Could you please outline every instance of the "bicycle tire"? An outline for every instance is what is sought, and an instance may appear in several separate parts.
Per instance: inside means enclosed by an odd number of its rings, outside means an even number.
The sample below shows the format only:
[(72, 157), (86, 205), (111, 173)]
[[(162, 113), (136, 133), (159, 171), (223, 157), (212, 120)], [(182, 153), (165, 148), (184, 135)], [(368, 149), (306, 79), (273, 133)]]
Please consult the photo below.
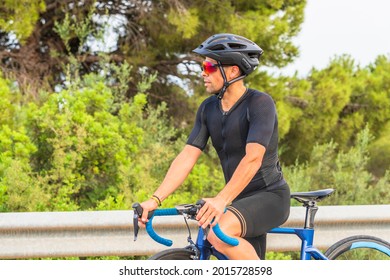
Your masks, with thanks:
[(175, 249), (170, 249), (162, 251), (150, 257), (149, 260), (194, 260), (195, 256), (195, 252), (193, 250), (185, 248), (173, 248)]
[(373, 236), (363, 235), (358, 235), (346, 238), (339, 241), (333, 245), (325, 252), (325, 256), (326, 256), (331, 260), (390, 260), (390, 243), (387, 242), (379, 238)]

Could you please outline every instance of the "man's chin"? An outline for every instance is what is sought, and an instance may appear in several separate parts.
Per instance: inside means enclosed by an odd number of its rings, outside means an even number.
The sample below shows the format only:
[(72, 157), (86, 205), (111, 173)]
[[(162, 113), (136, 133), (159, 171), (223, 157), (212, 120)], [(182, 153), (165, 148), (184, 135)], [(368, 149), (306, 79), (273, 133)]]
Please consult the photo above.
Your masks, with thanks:
[(210, 95), (214, 95), (212, 94), (217, 95), (219, 92), (219, 90), (207, 90), (206, 88), (206, 90)]

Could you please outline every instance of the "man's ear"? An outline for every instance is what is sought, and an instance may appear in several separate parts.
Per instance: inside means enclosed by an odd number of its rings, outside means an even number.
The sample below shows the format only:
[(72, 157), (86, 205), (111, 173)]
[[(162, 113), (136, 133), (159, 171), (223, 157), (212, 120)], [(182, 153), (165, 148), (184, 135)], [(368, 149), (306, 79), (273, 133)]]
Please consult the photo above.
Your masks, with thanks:
[(238, 66), (234, 65), (233, 67), (232, 65), (231, 72), (231, 77), (232, 79), (237, 77), (241, 76), (242, 73), (241, 72), (240, 68)]

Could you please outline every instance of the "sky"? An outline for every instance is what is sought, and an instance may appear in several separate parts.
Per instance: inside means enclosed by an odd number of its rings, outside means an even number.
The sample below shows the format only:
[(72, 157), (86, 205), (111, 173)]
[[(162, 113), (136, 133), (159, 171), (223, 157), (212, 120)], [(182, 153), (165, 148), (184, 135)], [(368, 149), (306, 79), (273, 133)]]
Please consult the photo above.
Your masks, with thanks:
[(305, 10), (305, 17), (300, 34), (293, 40), (300, 50), (300, 56), (291, 64), (283, 69), (275, 70), (275, 73), (280, 73), (290, 75), (297, 71), (300, 76), (306, 76), (312, 67), (319, 69), (325, 68), (336, 55), (349, 54), (362, 67), (374, 62), (376, 57), (381, 54), (390, 56), (390, 0), (307, 0), (307, 4)]

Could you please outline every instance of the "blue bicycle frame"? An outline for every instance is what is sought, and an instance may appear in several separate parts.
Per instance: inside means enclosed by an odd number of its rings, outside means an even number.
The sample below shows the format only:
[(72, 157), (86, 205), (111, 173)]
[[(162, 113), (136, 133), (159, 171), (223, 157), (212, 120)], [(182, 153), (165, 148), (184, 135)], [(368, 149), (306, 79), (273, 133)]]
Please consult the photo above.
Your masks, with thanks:
[[(301, 240), (301, 249), (300, 260), (309, 260), (313, 258), (317, 260), (329, 260), (323, 253), (313, 246), (314, 233), (314, 229), (292, 228), (275, 228), (271, 230), (270, 229), (269, 233), (276, 234), (290, 234), (298, 236)], [(215, 249), (205, 238), (203, 230), (199, 229), (196, 246), (199, 250), (199, 260), (208, 260), (212, 254), (219, 260), (227, 260), (228, 258), (224, 255)]]
[(196, 246), (199, 251), (199, 259), (202, 260), (208, 260), (212, 254), (213, 255), (218, 259), (221, 260), (229, 260), (226, 256), (215, 249), (206, 238), (204, 231), (200, 228), (199, 227), (198, 236), (196, 242)]
[(293, 234), (297, 236), (301, 239), (301, 252), (300, 259), (303, 260), (309, 260), (313, 258), (317, 260), (328, 260), (328, 258), (320, 251), (317, 248), (313, 247), (314, 233), (314, 229), (308, 229), (310, 228), (305, 229), (301, 228), (275, 228), (271, 230), (270, 229), (269, 233), (284, 234)]

